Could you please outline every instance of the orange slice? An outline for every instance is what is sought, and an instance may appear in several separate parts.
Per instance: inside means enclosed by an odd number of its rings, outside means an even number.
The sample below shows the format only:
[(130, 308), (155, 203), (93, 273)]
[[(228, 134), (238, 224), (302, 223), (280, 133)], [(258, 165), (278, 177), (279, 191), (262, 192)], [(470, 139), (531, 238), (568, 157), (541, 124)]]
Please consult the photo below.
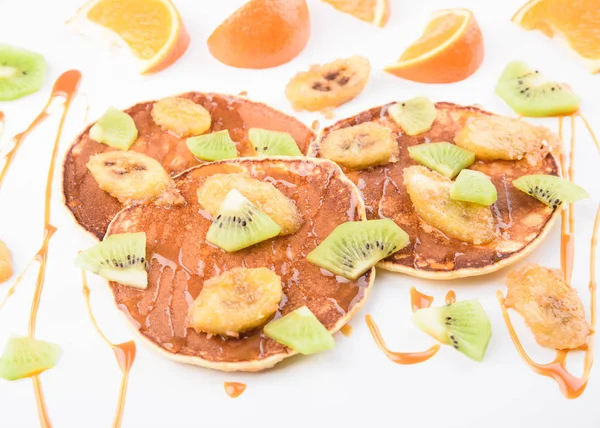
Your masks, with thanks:
[(297, 56), (305, 47), (310, 36), (310, 20), (309, 11), (305, 0), (251, 0), (236, 11), (215, 29), (207, 41), (210, 52), (218, 60), (223, 63), (234, 67), (258, 69), (274, 67), (288, 62)]
[(435, 12), (422, 36), (405, 51), (397, 62), (386, 67), (385, 71), (405, 79), (425, 83), (449, 83), (464, 80), (475, 72), (483, 61), (484, 53), (483, 38), (477, 22), (472, 12), (466, 9), (449, 9)]
[(169, 0), (92, 0), (83, 6), (77, 13), (76, 17), (69, 23), (85, 34), (96, 35), (110, 40), (120, 45), (126, 45), (140, 63), (142, 73), (152, 73), (160, 71), (172, 64), (184, 54), (189, 45), (190, 39), (177, 10)]
[(573, 52), (581, 58), (592, 73), (600, 73), (600, 33), (598, 29), (600, 21), (600, 3), (596, 0), (532, 0), (520, 9), (511, 20), (527, 30), (540, 30), (547, 36), (567, 45)]
[(391, 11), (390, 3), (389, 0), (356, 0), (352, 1), (344, 0), (322, 0), (342, 12), (350, 14), (357, 18), (380, 27), (384, 27), (389, 18)]

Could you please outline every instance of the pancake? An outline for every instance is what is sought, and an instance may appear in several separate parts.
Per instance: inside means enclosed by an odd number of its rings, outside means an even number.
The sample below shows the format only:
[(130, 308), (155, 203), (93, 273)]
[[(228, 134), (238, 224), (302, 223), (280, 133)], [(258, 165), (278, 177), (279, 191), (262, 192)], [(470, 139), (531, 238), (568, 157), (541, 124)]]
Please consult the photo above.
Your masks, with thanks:
[(525, 174), (545, 174), (560, 175), (560, 168), (556, 158), (551, 153), (535, 165), (531, 165), (526, 159), (515, 161), (477, 161), (469, 168), (481, 171), (490, 176), (498, 191), (498, 201), (491, 207), (498, 238), (485, 245), (474, 245), (449, 238), (431, 227), (425, 227), (415, 211), (411, 200), (403, 183), (403, 172), (406, 167), (418, 164), (408, 155), (408, 147), (425, 142), (447, 141), (453, 143), (456, 134), (473, 115), (489, 115), (493, 114), (472, 106), (461, 106), (450, 103), (436, 103), (437, 117), (430, 130), (417, 136), (404, 135), (399, 127), (386, 113), (393, 102), (340, 121), (324, 129), (317, 140), (310, 146), (308, 155), (319, 157), (319, 143), (332, 131), (366, 122), (373, 122), (392, 129), (399, 146), (398, 162), (356, 171), (345, 170), (348, 178), (356, 184), (364, 200), (368, 219), (391, 218), (410, 235), (411, 242), (407, 247), (380, 262), (378, 267), (419, 277), (434, 279), (449, 279), (486, 274), (503, 268), (525, 257), (535, 249), (549, 232), (560, 210), (552, 210), (542, 203), (520, 191), (511, 185), (512, 180)]
[[(210, 132), (228, 129), (232, 139), (236, 144), (241, 156), (255, 156), (254, 150), (248, 139), (248, 129), (254, 127), (287, 132), (293, 137), (304, 154), (314, 137), (314, 132), (298, 120), (282, 113), (264, 104), (252, 101), (242, 97), (209, 93), (188, 92), (179, 96), (191, 99), (205, 108), (211, 113), (212, 122)], [(64, 202), (80, 225), (99, 239), (103, 237), (110, 221), (123, 207), (116, 198), (101, 190), (86, 166), (90, 156), (115, 149), (90, 139), (89, 134), (92, 123), (75, 141), (65, 157), (63, 172), (63, 182)], [(200, 164), (186, 146), (185, 139), (163, 129), (152, 120), (151, 112), (155, 100), (137, 104), (125, 111), (132, 117), (138, 130), (138, 137), (130, 150), (142, 153), (159, 161), (170, 175), (176, 175), (193, 166)]]
[[(239, 338), (209, 337), (188, 327), (187, 310), (199, 294), (205, 280), (235, 267), (267, 267), (281, 276), (284, 295), (276, 316), (283, 315), (306, 304), (331, 333), (336, 332), (347, 322), (364, 302), (375, 277), (374, 267), (356, 281), (334, 276), (304, 259), (336, 226), (347, 221), (365, 219), (365, 211), (359, 192), (335, 163), (323, 159), (283, 158), (241, 158), (201, 165), (187, 171), (175, 178), (176, 185), (187, 202), (185, 206), (165, 208), (152, 205), (128, 207), (118, 213), (110, 225), (107, 234), (145, 231), (147, 238), (147, 259), (149, 263), (148, 289), (142, 291), (114, 283), (110, 284), (117, 305), (145, 341), (164, 355), (177, 361), (223, 370), (258, 371), (272, 366), (295, 352), (264, 336), (261, 328), (241, 334)], [(245, 172), (254, 178), (271, 183), (286, 196), (295, 201), (303, 218), (303, 224), (296, 233), (271, 239), (234, 253), (228, 253), (204, 241), (212, 219), (197, 202), (197, 190), (207, 177), (220, 173)]]

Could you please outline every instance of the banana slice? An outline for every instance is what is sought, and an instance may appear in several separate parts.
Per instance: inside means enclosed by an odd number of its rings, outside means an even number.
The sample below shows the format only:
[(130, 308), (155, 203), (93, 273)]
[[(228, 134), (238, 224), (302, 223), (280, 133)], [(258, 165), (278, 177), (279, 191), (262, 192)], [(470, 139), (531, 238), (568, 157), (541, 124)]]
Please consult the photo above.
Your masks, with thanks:
[(154, 122), (162, 127), (175, 133), (181, 137), (185, 137), (199, 135), (210, 129), (211, 125), (211, 117), (209, 112), (202, 106), (187, 98), (177, 97), (171, 97), (156, 102), (153, 106), (151, 114)]
[(189, 313), (190, 324), (195, 330), (213, 335), (223, 335), (238, 337), (239, 333), (262, 325), (277, 311), (283, 294), (280, 277), (267, 268), (234, 268), (204, 282), (202, 290), (190, 308)]
[(320, 156), (335, 162), (351, 169), (358, 170), (397, 161), (399, 147), (390, 129), (371, 122), (365, 122), (358, 125), (335, 130), (327, 135), (321, 142), (319, 146)]
[(177, 205), (185, 202), (176, 189), (173, 181), (157, 160), (136, 152), (109, 151), (91, 156), (86, 166), (98, 183), (100, 188), (119, 200), (120, 204), (127, 205), (134, 203), (148, 202), (158, 197), (160, 204)]
[(294, 200), (287, 197), (270, 183), (265, 182), (255, 179), (244, 173), (235, 174), (217, 174), (208, 178), (202, 186), (198, 188), (197, 194), (200, 205), (210, 213), (213, 218), (217, 216), (228, 193), (233, 189), (237, 190), (278, 224), (281, 228), (281, 235), (288, 235), (296, 232), (302, 224), (302, 217)]
[(493, 216), (489, 207), (474, 203), (451, 200), (450, 191), (453, 181), (441, 174), (421, 166), (412, 166), (404, 169), (404, 183), (416, 211), (420, 218), (427, 224), (437, 229), (450, 238), (479, 245), (492, 241), (496, 237), (494, 227)]
[(347, 59), (339, 59), (324, 65), (314, 65), (306, 72), (301, 72), (292, 78), (286, 87), (286, 96), (296, 110), (318, 111), (339, 106), (353, 99), (362, 92), (369, 78), (371, 67), (368, 59), (361, 56), (354, 56)]

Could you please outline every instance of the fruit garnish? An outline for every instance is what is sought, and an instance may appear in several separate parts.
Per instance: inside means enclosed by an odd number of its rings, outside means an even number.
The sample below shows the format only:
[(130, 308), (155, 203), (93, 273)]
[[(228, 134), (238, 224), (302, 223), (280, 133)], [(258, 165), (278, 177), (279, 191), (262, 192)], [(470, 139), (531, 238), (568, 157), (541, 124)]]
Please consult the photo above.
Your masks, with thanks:
[(329, 4), (340, 11), (351, 15), (359, 19), (377, 26), (382, 27), (386, 24), (391, 13), (390, 0), (356, 0), (352, 1), (344, 0), (323, 0), (324, 2)]
[(355, 280), (381, 260), (404, 248), (409, 242), (409, 235), (390, 219), (374, 220), (350, 222), (344, 223), (338, 226), (312, 251), (307, 256), (308, 261), (331, 272)]
[(202, 186), (198, 188), (197, 194), (200, 205), (214, 218), (218, 216), (223, 202), (230, 191), (235, 189), (277, 223), (281, 228), (280, 235), (287, 235), (295, 232), (299, 229), (303, 222), (302, 216), (294, 200), (287, 197), (272, 184), (255, 179), (244, 173), (234, 174), (216, 174), (207, 178)]
[(104, 114), (91, 128), (89, 132), (90, 138), (100, 143), (103, 143), (111, 147), (122, 150), (128, 150), (137, 138), (138, 132), (134, 122), (130, 115), (124, 112), (111, 107)]
[(345, 59), (339, 59), (323, 65), (312, 65), (308, 71), (297, 73), (286, 86), (285, 93), (295, 110), (320, 111), (337, 107), (350, 101), (361, 93), (369, 79), (371, 68), (369, 60), (361, 56), (355, 56)]
[(284, 132), (280, 132), (256, 128), (250, 128), (248, 135), (250, 141), (259, 156), (303, 156), (291, 134)]
[(218, 60), (223, 63), (234, 67), (258, 69), (274, 67), (288, 62), (297, 56), (305, 47), (310, 36), (310, 15), (305, 0), (250, 0), (219, 25), (210, 36), (207, 42), (211, 54)]
[(433, 103), (426, 97), (416, 97), (411, 99), (393, 104), (387, 110), (391, 118), (401, 127), (405, 134), (412, 136), (420, 134), (429, 131), (438, 114)]
[(469, 117), (463, 128), (456, 133), (454, 140), (457, 145), (473, 152), (478, 159), (487, 160), (519, 160), (525, 157), (529, 163), (534, 165), (544, 159), (553, 146), (559, 146), (558, 137), (547, 128), (530, 124), (522, 120), (506, 117), (491, 115)]
[(484, 48), (482, 35), (478, 24), (472, 12), (466, 9), (450, 9), (435, 12), (422, 36), (403, 53), (397, 62), (386, 67), (385, 71), (405, 79), (425, 83), (450, 83), (464, 80), (475, 72), (479, 68), (484, 56)]
[(47, 370), (52, 368), (57, 364), (61, 354), (61, 350), (58, 345), (48, 342), (39, 340), (29, 337), (11, 337), (6, 344), (3, 355), (0, 359), (0, 378), (11, 381), (35, 376)]
[(495, 92), (516, 112), (524, 116), (535, 117), (542, 117), (572, 114), (579, 109), (581, 99), (574, 94), (569, 86), (549, 79), (525, 63), (518, 61), (513, 61), (506, 66), (496, 85)]
[(568, 46), (573, 53), (583, 60), (588, 69), (593, 73), (598, 73), (600, 69), (600, 35), (598, 31), (598, 22), (600, 22), (600, 5), (594, 0), (573, 1), (569, 0), (531, 0), (526, 4), (513, 16), (512, 21), (527, 30), (540, 30), (548, 37), (559, 41)]
[(576, 291), (564, 280), (562, 271), (555, 269), (551, 269), (537, 265), (527, 265), (521, 269), (510, 272), (505, 279), (509, 291), (503, 303), (508, 307), (512, 307), (522, 315), (527, 325), (533, 333), (538, 345), (559, 349), (574, 349), (586, 344), (588, 336), (592, 333), (589, 325), (586, 320), (584, 307)]
[(266, 335), (276, 341), (304, 355), (308, 355), (335, 348), (335, 341), (332, 335), (323, 325), (307, 306), (303, 306), (268, 324), (263, 328)]
[(8, 280), (12, 275), (12, 263), (10, 251), (4, 242), (0, 240), (0, 284)]
[(460, 301), (449, 305), (419, 309), (413, 316), (413, 321), (416, 326), (437, 340), (444, 344), (453, 346), (457, 350), (475, 361), (481, 362), (485, 355), (492, 333), (491, 324), (487, 315), (477, 298), (472, 300)]
[(189, 318), (191, 327), (200, 332), (238, 337), (238, 333), (260, 326), (279, 309), (282, 293), (281, 278), (269, 269), (263, 268), (248, 269), (244, 268), (235, 268), (204, 281), (202, 290), (191, 306), (189, 312)]
[(229, 131), (227, 129), (220, 131), (189, 138), (185, 141), (189, 149), (198, 159), (206, 161), (217, 161), (219, 160), (235, 158), (238, 154), (235, 143), (230, 139)]
[(489, 207), (478, 204), (453, 200), (450, 196), (450, 192), (453, 182), (448, 178), (438, 173), (421, 166), (412, 166), (404, 169), (404, 183), (413, 204), (415, 211), (426, 224), (437, 229), (450, 238), (478, 245), (488, 243), (496, 237), (493, 216)]
[(470, 151), (447, 142), (438, 142), (436, 143), (425, 143), (408, 147), (409, 155), (412, 159), (450, 178), (456, 176), (461, 170), (470, 166), (475, 160), (475, 155)]
[(43, 56), (37, 53), (7, 45), (0, 45), (0, 101), (10, 101), (38, 91), (43, 84), (46, 74), (47, 65)]
[(237, 189), (232, 189), (226, 196), (217, 215), (209, 229), (206, 236), (207, 241), (218, 246), (228, 252), (234, 252), (279, 235), (281, 231), (281, 227), (267, 215), (245, 197)]
[(450, 197), (455, 200), (470, 202), (486, 205), (490, 205), (497, 201), (497, 192), (496, 188), (487, 175), (481, 172), (467, 169), (463, 169), (459, 174), (452, 186), (450, 192)]
[(165, 129), (173, 132), (182, 137), (193, 136), (201, 134), (210, 129), (211, 123), (211, 115), (204, 107), (194, 102), (190, 99), (179, 97), (170, 97), (158, 101), (154, 103), (151, 114), (154, 122)]
[(359, 170), (396, 161), (399, 151), (398, 144), (390, 129), (372, 122), (364, 122), (357, 125), (334, 130), (325, 136), (319, 145), (319, 152), (321, 157), (328, 159), (353, 170)]
[(512, 182), (515, 187), (524, 192), (532, 196), (541, 202), (554, 209), (565, 203), (571, 203), (582, 199), (586, 199), (590, 197), (589, 193), (583, 188), (568, 180), (552, 175), (543, 175), (528, 175), (522, 176)]
[(132, 151), (108, 151), (90, 157), (87, 167), (98, 184), (100, 188), (119, 200), (120, 204), (127, 205), (136, 202), (148, 202), (171, 190), (173, 195), (171, 205), (178, 205), (184, 203), (183, 199), (174, 188), (174, 182), (158, 161), (148, 156)]
[(139, 64), (141, 73), (153, 73), (163, 70), (179, 59), (186, 51), (190, 42), (190, 38), (184, 26), (177, 10), (170, 0), (92, 0), (84, 5), (69, 23), (80, 33), (106, 39), (115, 44), (127, 46)]
[(133, 233), (114, 234), (107, 237), (103, 241), (88, 249), (79, 253), (75, 261), (77, 267), (98, 275), (109, 281), (113, 281), (123, 285), (141, 289), (147, 289), (148, 277), (146, 266), (146, 234), (142, 232)]

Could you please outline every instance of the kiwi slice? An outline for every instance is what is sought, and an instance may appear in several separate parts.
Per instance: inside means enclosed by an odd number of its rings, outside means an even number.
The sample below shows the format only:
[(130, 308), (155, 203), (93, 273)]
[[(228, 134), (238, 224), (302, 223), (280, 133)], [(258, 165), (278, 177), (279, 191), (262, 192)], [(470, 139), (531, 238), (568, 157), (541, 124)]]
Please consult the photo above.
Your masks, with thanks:
[(473, 300), (461, 301), (446, 306), (426, 308), (419, 310), (413, 315), (413, 321), (416, 326), (442, 343), (450, 345), (470, 358), (477, 361), (483, 360), (492, 333), (490, 321), (478, 299)]
[(198, 159), (206, 161), (213, 161), (236, 158), (238, 154), (235, 143), (231, 140), (228, 129), (220, 131), (189, 138), (185, 141), (189, 149)]
[(61, 350), (58, 345), (48, 342), (39, 340), (29, 337), (13, 337), (8, 340), (3, 354), (0, 360), (0, 378), (11, 381), (25, 378), (35, 376), (55, 366), (60, 358)]
[(105, 113), (92, 127), (89, 133), (90, 138), (98, 142), (103, 143), (111, 147), (122, 150), (128, 150), (137, 138), (138, 132), (134, 122), (130, 115), (120, 110), (110, 107)]
[(555, 209), (563, 203), (570, 203), (590, 197), (589, 193), (581, 187), (569, 181), (559, 177), (551, 175), (543, 175), (528, 175), (522, 176), (512, 182), (515, 187), (539, 200), (551, 208)]
[(146, 234), (142, 232), (111, 235), (91, 248), (79, 253), (75, 261), (75, 266), (101, 276), (107, 280), (116, 282), (120, 284), (141, 289), (147, 289), (146, 250)]
[(429, 131), (437, 116), (437, 112), (433, 103), (426, 97), (417, 97), (409, 100), (394, 104), (388, 108), (388, 112), (393, 120), (398, 124), (407, 135), (413, 136)]
[(513, 61), (507, 65), (499, 79), (495, 89), (496, 94), (502, 98), (514, 111), (524, 116), (535, 117), (542, 117), (571, 114), (577, 111), (580, 105), (580, 98), (572, 92), (568, 85), (549, 80), (543, 75), (522, 61)]
[(43, 56), (37, 53), (7, 45), (0, 45), (0, 101), (10, 101), (38, 91), (41, 87), (45, 78), (47, 65)]
[(456, 176), (461, 170), (470, 166), (475, 160), (475, 154), (472, 152), (447, 142), (438, 142), (436, 143), (426, 143), (408, 147), (409, 155), (412, 159), (450, 178)]
[(331, 272), (345, 277), (349, 279), (356, 279), (382, 259), (405, 247), (409, 242), (409, 235), (390, 219), (379, 219), (366, 221), (348, 222), (337, 226), (329, 236), (324, 240), (312, 251), (307, 256), (308, 261)]
[(259, 156), (303, 156), (292, 136), (288, 133), (268, 130), (257, 128), (251, 128), (249, 131), (249, 139)]
[(280, 343), (302, 354), (307, 355), (316, 353), (335, 348), (335, 341), (333, 337), (307, 306), (303, 306), (276, 320), (271, 322), (264, 327), (264, 332), (267, 336)]
[(210, 227), (206, 236), (207, 241), (218, 246), (228, 252), (234, 252), (271, 238), (278, 235), (281, 231), (281, 227), (267, 215), (245, 197), (236, 188), (229, 191), (222, 204), (219, 213)]
[(463, 169), (459, 174), (452, 186), (450, 190), (450, 197), (455, 200), (477, 203), (483, 205), (490, 205), (497, 201), (497, 190), (487, 175), (481, 172), (467, 169)]

